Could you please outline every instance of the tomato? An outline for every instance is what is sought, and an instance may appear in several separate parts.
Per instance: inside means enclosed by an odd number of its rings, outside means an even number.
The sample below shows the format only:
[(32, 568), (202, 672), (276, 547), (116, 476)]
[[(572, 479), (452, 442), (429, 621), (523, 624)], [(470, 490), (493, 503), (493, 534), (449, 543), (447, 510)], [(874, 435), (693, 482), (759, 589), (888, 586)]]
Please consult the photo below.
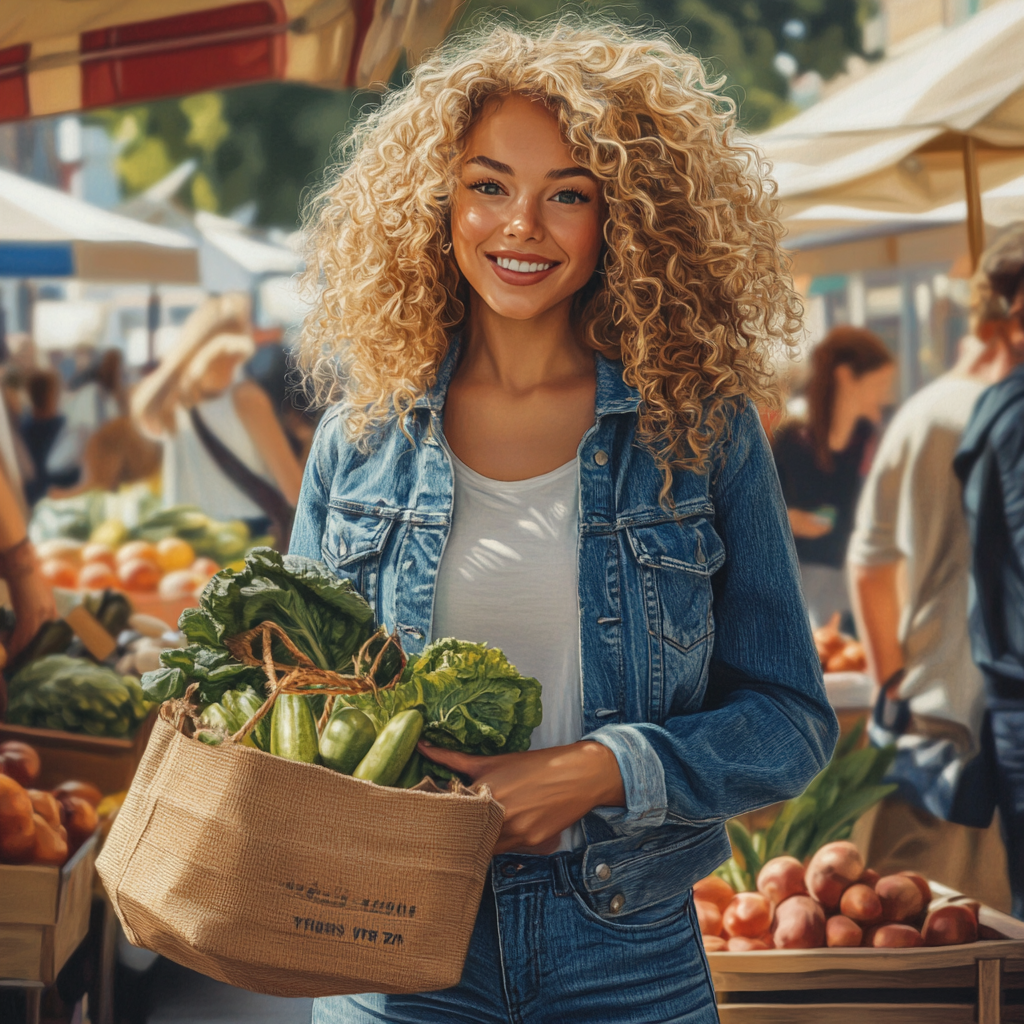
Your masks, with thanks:
[(78, 576), (78, 584), (80, 589), (91, 590), (100, 590), (112, 587), (117, 587), (119, 583), (118, 577), (111, 565), (104, 562), (92, 562), (84, 565)]
[(152, 591), (156, 589), (161, 579), (160, 569), (154, 561), (141, 558), (135, 558), (119, 564), (117, 575), (121, 585), (130, 590)]
[(68, 589), (75, 589), (78, 585), (78, 570), (72, 562), (66, 560), (53, 558), (42, 562), (40, 570), (44, 578), (53, 586)]

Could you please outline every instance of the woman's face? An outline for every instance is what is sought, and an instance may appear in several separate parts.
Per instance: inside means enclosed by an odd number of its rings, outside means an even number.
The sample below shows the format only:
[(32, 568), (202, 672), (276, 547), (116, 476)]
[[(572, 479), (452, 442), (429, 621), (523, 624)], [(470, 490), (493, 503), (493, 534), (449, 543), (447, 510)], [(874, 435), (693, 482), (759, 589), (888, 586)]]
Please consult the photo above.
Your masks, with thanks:
[(859, 416), (876, 424), (881, 422), (885, 408), (892, 404), (897, 369), (895, 364), (891, 363), (857, 377), (848, 365), (842, 365), (836, 368), (836, 379), (839, 390), (856, 410)]
[(474, 291), (498, 316), (527, 321), (571, 300), (573, 295), (589, 281), (597, 266), (602, 244), (603, 203), (597, 182), (572, 160), (569, 146), (562, 139), (557, 120), (542, 104), (516, 94), (489, 102), (468, 133), (452, 214), (453, 250), (460, 269)]

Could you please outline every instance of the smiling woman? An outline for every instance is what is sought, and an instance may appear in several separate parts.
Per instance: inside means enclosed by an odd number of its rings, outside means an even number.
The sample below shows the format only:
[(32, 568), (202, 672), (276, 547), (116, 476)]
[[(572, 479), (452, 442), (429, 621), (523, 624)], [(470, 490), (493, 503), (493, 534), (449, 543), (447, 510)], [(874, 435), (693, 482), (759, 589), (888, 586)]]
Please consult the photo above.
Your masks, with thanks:
[(474, 756), (421, 744), (422, 755), (487, 787), (506, 811), (461, 982), (444, 992), (318, 999), (313, 1024), (387, 1022), (714, 1022), (717, 1016), (690, 887), (729, 855), (725, 819), (799, 793), (829, 757), (837, 734), (804, 610), (785, 506), (753, 400), (771, 400), (770, 350), (793, 340), (799, 311), (779, 248), (780, 225), (754, 150), (732, 127), (732, 108), (707, 85), (700, 62), (668, 38), (644, 37), (615, 26), (562, 23), (521, 32), (502, 27), (445, 46), (353, 134), (346, 164), (312, 209), (307, 279), (317, 293), (303, 337), (304, 367), (322, 393), (340, 399), (323, 419), (308, 463), (291, 547), (353, 580), (410, 651), (445, 635), (492, 643), (543, 686), (543, 719), (527, 752)]

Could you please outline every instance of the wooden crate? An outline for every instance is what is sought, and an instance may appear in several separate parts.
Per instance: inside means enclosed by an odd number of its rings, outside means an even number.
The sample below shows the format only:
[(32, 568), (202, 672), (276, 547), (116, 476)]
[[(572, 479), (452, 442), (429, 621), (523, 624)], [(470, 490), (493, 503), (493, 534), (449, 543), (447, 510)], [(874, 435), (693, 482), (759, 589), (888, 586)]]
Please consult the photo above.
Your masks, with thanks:
[[(1024, 923), (983, 906), (978, 919), (988, 935), (999, 933), (1007, 938), (986, 939), (970, 944), (937, 948), (776, 950), (746, 953), (708, 953), (722, 1024), (979, 1024), (1002, 1024), (1024, 1020), (1024, 1005), (1004, 1007), (1002, 995), (1007, 988), (1024, 988)], [(972, 990), (971, 1003), (953, 998), (953, 990)], [(916, 990), (922, 994), (920, 1000), (905, 994)], [(935, 884), (935, 891), (951, 892)]]
[(0, 979), (52, 984), (57, 974), (88, 932), (92, 899), (92, 883), (98, 836), (94, 834), (62, 868), (33, 865), (13, 866), (0, 864)]
[(123, 791), (129, 787), (146, 747), (157, 713), (156, 708), (140, 726), (132, 739), (96, 737), (85, 734), (16, 725), (0, 722), (0, 741), (17, 740), (28, 743), (38, 751), (41, 759), (41, 774), (34, 786), (41, 789), (51, 789), (70, 779), (93, 783), (105, 794)]

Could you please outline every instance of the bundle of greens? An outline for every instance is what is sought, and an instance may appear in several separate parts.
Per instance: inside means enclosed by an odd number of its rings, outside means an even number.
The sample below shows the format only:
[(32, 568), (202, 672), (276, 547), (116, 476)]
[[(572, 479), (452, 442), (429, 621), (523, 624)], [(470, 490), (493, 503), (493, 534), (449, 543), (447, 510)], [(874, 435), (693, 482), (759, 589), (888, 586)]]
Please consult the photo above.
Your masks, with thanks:
[[(319, 668), (346, 674), (354, 672), (353, 658), (375, 631), (372, 611), (348, 580), (339, 579), (320, 563), (301, 557), (281, 554), (269, 548), (256, 548), (247, 556), (242, 571), (223, 570), (214, 576), (203, 592), (198, 609), (185, 609), (178, 625), (190, 642), (187, 648), (161, 654), (162, 669), (145, 675), (141, 683), (149, 699), (159, 701), (181, 697), (191, 681), (199, 683), (199, 698), (205, 703), (219, 701), (226, 690), (251, 686), (262, 692), (265, 678), (261, 669), (241, 665), (228, 651), (224, 642), (268, 620), (280, 626), (299, 650)], [(275, 640), (274, 657), (279, 663), (292, 663), (295, 657)], [(393, 658), (380, 672), (390, 667), (393, 675), (398, 667)]]
[[(542, 720), (541, 685), (535, 678), (522, 676), (499, 649), (446, 637), (430, 644), (419, 658), (408, 664), (402, 682), (390, 690), (339, 697), (338, 701), (361, 711), (371, 719), (379, 732), (392, 717), (408, 709), (418, 709), (424, 717), (423, 738), (439, 746), (468, 753), (488, 755), (528, 750), (532, 731)], [(430, 772), (440, 778), (452, 777), (449, 770), (431, 764)]]
[[(225, 643), (267, 621), (274, 623), (315, 666), (345, 675), (372, 675), (379, 690), (338, 697), (332, 714), (319, 736), (316, 725), (325, 703), (325, 695), (281, 694), (251, 740), (254, 745), (273, 754), (307, 762), (320, 761), (338, 770), (384, 785), (414, 786), (427, 772), (440, 779), (452, 778), (448, 769), (423, 763), (414, 746), (420, 735), (436, 745), (473, 754), (493, 754), (528, 750), (532, 731), (541, 721), (541, 686), (537, 680), (522, 676), (499, 650), (451, 638), (436, 641), (402, 671), (404, 654), (375, 624), (372, 610), (347, 580), (339, 579), (318, 562), (258, 547), (248, 554), (243, 571), (223, 570), (212, 579), (201, 596), (199, 608), (184, 611), (178, 623), (190, 646), (161, 653), (162, 669), (145, 674), (141, 682), (148, 699), (160, 701), (182, 697), (193, 682), (202, 710), (200, 738), (212, 744), (237, 731), (259, 706), (257, 695), (266, 694), (264, 669), (240, 663)], [(295, 664), (296, 657), (274, 636), (273, 657), (280, 664)]]

